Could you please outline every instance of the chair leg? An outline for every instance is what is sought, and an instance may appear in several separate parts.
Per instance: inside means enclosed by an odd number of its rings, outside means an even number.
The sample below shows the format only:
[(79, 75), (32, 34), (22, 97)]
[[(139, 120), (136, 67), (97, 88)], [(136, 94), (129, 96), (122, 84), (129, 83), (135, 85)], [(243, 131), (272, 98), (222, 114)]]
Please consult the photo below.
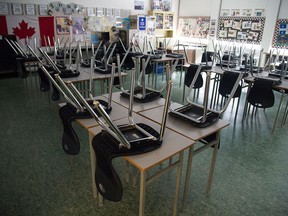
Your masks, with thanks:
[(182, 99), (182, 103), (184, 103), (185, 95), (185, 82), (183, 85), (183, 92)]
[(237, 117), (239, 107), (240, 101), (241, 96), (239, 96), (236, 108), (234, 120), (235, 121)]
[[(273, 133), (274, 133), (276, 126), (277, 120), (278, 122), (279, 113), (281, 109), (282, 104), (284, 96), (285, 96), (285, 92), (282, 92), (281, 98), (279, 104), (277, 112), (275, 118), (273, 127), (272, 132)], [(282, 121), (283, 123), (283, 118)], [(284, 119), (284, 116), (283, 117)]]
[(283, 127), (285, 125), (287, 117), (288, 111), (288, 101), (287, 101), (285, 109), (282, 120), (281, 127)]

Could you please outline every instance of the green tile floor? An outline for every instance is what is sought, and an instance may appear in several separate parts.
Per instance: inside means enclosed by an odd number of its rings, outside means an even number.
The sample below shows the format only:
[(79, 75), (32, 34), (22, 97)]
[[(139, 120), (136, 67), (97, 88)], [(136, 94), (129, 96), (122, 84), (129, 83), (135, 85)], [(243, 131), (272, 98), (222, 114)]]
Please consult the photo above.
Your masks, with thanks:
[[(0, 149), (0, 215), (19, 216), (34, 216), (79, 215), (83, 216), (98, 215), (104, 215), (127, 216), (138, 215), (138, 202), (139, 188), (131, 186), (124, 181), (124, 159), (115, 159), (114, 163), (121, 177), (124, 189), (123, 199), (120, 203), (106, 202), (100, 208), (92, 196), (88, 138), (87, 132), (77, 124), (74, 125), (81, 143), (81, 150), (79, 155), (73, 157), (65, 154), (61, 146), (62, 127), (58, 116), (57, 103), (51, 100), (51, 92), (40, 92), (33, 76), (25, 80), (14, 78), (0, 79)], [(233, 113), (229, 108), (223, 117), (232, 124), (221, 133), (221, 147), (219, 152), (211, 191), (209, 195), (204, 194), (208, 173), (209, 164), (212, 151), (206, 151), (194, 157), (187, 208), (178, 215), (213, 216), (241, 216), (245, 215), (266, 216), (288, 216), (288, 159), (287, 124), (283, 129), (278, 125), (274, 134), (271, 134), (275, 113), (279, 102), (279, 95), (277, 95), (276, 103), (273, 109), (267, 109), (264, 113), (261, 109), (255, 118), (249, 117), (243, 124), (241, 121), (243, 105), (241, 105), (238, 118), (235, 122)], [(171, 215), (174, 193), (175, 174), (174, 170), (147, 187), (146, 206), (146, 215), (150, 216)], [(178, 100), (182, 89), (175, 85), (173, 89), (172, 100)], [(181, 190), (184, 182), (182, 177)], [(246, 96), (244, 92), (242, 99)]]

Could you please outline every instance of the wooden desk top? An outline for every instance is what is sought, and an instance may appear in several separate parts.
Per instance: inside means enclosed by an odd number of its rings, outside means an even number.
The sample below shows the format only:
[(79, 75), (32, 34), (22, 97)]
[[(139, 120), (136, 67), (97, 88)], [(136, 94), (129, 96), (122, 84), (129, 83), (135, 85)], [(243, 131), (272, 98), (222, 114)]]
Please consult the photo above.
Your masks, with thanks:
[[(214, 124), (208, 127), (202, 128), (195, 127), (190, 123), (181, 119), (179, 119), (168, 114), (166, 126), (170, 129), (181, 134), (181, 135), (186, 136), (186, 137), (196, 141), (201, 139), (222, 129), (228, 126), (230, 124), (229, 123), (221, 119)], [(152, 109), (148, 111), (139, 112), (139, 114), (149, 119), (158, 123), (161, 121), (162, 117), (163, 109), (165, 107), (157, 107), (159, 108)], [(172, 106), (173, 108), (177, 108), (183, 105), (177, 103), (173, 103)]]
[[(211, 70), (206, 70), (209, 72), (213, 72), (219, 74), (223, 74), (224, 70), (219, 66), (213, 66)], [(186, 71), (190, 66), (190, 64), (187, 64), (183, 65), (183, 67)]]
[[(134, 112), (138, 112), (142, 111), (147, 110), (161, 106), (164, 106), (165, 102), (165, 99), (161, 98), (159, 98), (155, 100), (150, 102), (145, 103), (141, 103), (134, 100), (133, 106), (133, 110)], [(116, 92), (112, 94), (112, 100), (117, 103), (126, 108), (129, 108), (129, 99), (128, 97), (120, 96), (121, 92)], [(106, 94), (102, 96), (108, 97), (108, 94)]]
[[(274, 84), (273, 87), (273, 89), (277, 90), (281, 90), (282, 89), (286, 91), (288, 91), (288, 80), (283, 78), (282, 83), (278, 84)], [(259, 78), (269, 79), (274, 80), (277, 82), (279, 79), (279, 78), (271, 76), (268, 76), (268, 72), (266, 71), (262, 71), (264, 72), (259, 73)], [(254, 77), (249, 74), (249, 76), (244, 78), (244, 80), (247, 84), (248, 83), (254, 82), (254, 79), (258, 77), (256, 73), (254, 76)]]
[[(163, 142), (160, 148), (150, 152), (138, 155), (132, 156), (125, 156), (124, 158), (129, 162), (135, 166), (141, 171), (145, 171), (159, 164), (173, 156), (195, 144), (193, 140), (187, 138), (166, 128), (164, 136)], [(136, 114), (132, 116), (136, 123), (140, 122), (148, 125), (152, 127), (159, 132), (160, 128), (160, 125), (145, 118)], [(101, 131), (101, 127), (99, 125), (88, 130), (90, 134), (94, 136)], [(128, 118), (118, 119), (120, 120), (115, 121), (115, 124), (119, 125), (123, 124), (128, 123)]]
[(151, 62), (163, 62), (177, 60), (178, 59), (179, 60), (180, 59), (184, 59), (184, 57), (182, 58), (176, 58), (170, 57), (166, 57), (166, 55), (162, 55), (162, 58), (158, 58), (154, 59), (152, 57)]
[[(128, 116), (128, 110), (122, 106), (112, 101), (111, 105), (112, 109), (110, 113), (109, 114), (110, 117), (113, 121), (119, 119), (123, 118)], [(87, 119), (76, 119), (76, 123), (77, 122), (83, 127), (86, 129), (88, 129), (92, 127), (97, 126), (98, 124), (94, 118), (89, 118)], [(107, 101), (107, 98), (100, 96), (101, 97), (96, 97), (96, 99), (101, 99), (105, 101)]]
[[(87, 68), (79, 66), (79, 69), (80, 73), (78, 77), (64, 78), (63, 77), (64, 82), (69, 82), (67, 81), (76, 82), (81, 82), (90, 80), (90, 68)], [(103, 74), (96, 72), (94, 72), (93, 75), (93, 80), (98, 80), (109, 79), (111, 78), (111, 74)], [(71, 65), (71, 68), (74, 70), (76, 70), (76, 65)], [(127, 76), (128, 74), (124, 72), (121, 72), (122, 77), (123, 76)], [(118, 73), (115, 73), (115, 77), (118, 77)]]

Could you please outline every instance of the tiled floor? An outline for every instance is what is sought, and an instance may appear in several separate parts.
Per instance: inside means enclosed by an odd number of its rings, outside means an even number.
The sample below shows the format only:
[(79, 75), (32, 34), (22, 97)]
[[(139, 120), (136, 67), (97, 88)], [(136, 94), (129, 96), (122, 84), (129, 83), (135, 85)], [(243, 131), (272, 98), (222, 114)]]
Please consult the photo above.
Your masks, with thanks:
[[(26, 81), (18, 78), (0, 79), (0, 115), (1, 119), (0, 138), (0, 215), (20, 215), (24, 216), (57, 215), (123, 215), (127, 216), (138, 215), (138, 188), (124, 182), (124, 164), (121, 158), (115, 160), (114, 163), (122, 179), (124, 190), (124, 196), (122, 202), (116, 203), (106, 201), (100, 208), (92, 196), (88, 139), (88, 133), (77, 124), (74, 125), (81, 143), (81, 150), (79, 155), (73, 157), (65, 154), (61, 146), (62, 127), (58, 115), (57, 103), (51, 100), (51, 92), (40, 92), (38, 84), (30, 77)], [(189, 190), (187, 208), (178, 215), (241, 216), (246, 215), (273, 216), (288, 216), (288, 158), (287, 125), (283, 128), (277, 127), (275, 133), (271, 134), (275, 114), (279, 99), (278, 95), (273, 109), (267, 109), (264, 113), (261, 109), (255, 118), (249, 117), (245, 122), (241, 122), (243, 106), (242, 100), (237, 121), (233, 121), (234, 115), (229, 108), (223, 118), (231, 122), (230, 126), (223, 130), (220, 150), (218, 155), (212, 188), (209, 195), (205, 195), (205, 189), (210, 159), (212, 151), (207, 151), (195, 156)], [(147, 187), (146, 214), (150, 216), (171, 215), (174, 192), (175, 173), (171, 172)], [(176, 83), (173, 90), (172, 100), (178, 100), (181, 90)], [(184, 183), (182, 178), (181, 190)]]

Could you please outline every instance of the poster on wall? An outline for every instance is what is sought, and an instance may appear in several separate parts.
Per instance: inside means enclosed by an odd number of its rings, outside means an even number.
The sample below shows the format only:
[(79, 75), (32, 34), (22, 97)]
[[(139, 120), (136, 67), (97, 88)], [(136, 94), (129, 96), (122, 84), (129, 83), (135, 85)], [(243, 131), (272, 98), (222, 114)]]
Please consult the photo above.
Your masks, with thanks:
[(242, 16), (244, 16), (248, 17), (252, 16), (252, 9), (243, 9), (242, 12)]
[(25, 6), (26, 10), (26, 14), (29, 15), (36, 15), (35, 6), (34, 4), (26, 4)]
[(22, 8), (22, 4), (17, 3), (13, 3), (12, 6), (14, 16), (15, 15), (22, 15), (23, 13)]
[(147, 35), (149, 36), (153, 36), (151, 37), (155, 36), (156, 24), (156, 17), (154, 16), (151, 16), (147, 17)]
[(128, 18), (117, 18), (116, 21), (116, 27), (119, 28), (125, 29), (128, 30), (130, 29), (130, 19)]
[(8, 8), (8, 4), (6, 3), (0, 3), (0, 14), (3, 15), (8, 14), (9, 13)]
[(146, 29), (146, 17), (144, 16), (139, 16), (138, 19), (138, 30), (141, 31), (145, 31)]
[(134, 10), (144, 10), (144, 1), (142, 0), (134, 0)]
[(210, 26), (210, 36), (215, 36), (216, 28), (216, 20), (215, 19), (211, 19)]
[(169, 11), (171, 10), (171, 0), (152, 0), (152, 10), (156, 10)]
[(254, 14), (255, 16), (260, 17), (264, 17), (265, 15), (265, 9), (255, 9)]
[(231, 9), (231, 16), (240, 16), (240, 9)]
[(55, 18), (56, 22), (56, 31), (57, 35), (69, 35), (70, 33), (70, 27), (71, 23), (69, 22), (71, 22), (68, 17), (64, 16), (58, 16)]
[(217, 39), (225, 40), (230, 41), (244, 41), (248, 43), (253, 43), (258, 44), (262, 41), (263, 31), (265, 23), (265, 18), (261, 17), (219, 17), (217, 35)]
[(220, 15), (221, 16), (229, 16), (230, 14), (230, 10), (228, 9), (222, 9)]
[(84, 18), (73, 17), (72, 20), (72, 30), (73, 34), (85, 34), (85, 27), (84, 29), (85, 25)]
[(180, 17), (179, 16), (178, 21), (177, 35), (183, 37), (202, 38), (207, 38), (209, 34), (210, 21), (210, 17)]
[(46, 5), (41, 4), (40, 6), (39, 4), (39, 15), (47, 15), (48, 13), (48, 6)]
[(276, 25), (274, 32), (273, 42), (272, 46), (275, 48), (288, 48), (288, 19), (278, 19)]

